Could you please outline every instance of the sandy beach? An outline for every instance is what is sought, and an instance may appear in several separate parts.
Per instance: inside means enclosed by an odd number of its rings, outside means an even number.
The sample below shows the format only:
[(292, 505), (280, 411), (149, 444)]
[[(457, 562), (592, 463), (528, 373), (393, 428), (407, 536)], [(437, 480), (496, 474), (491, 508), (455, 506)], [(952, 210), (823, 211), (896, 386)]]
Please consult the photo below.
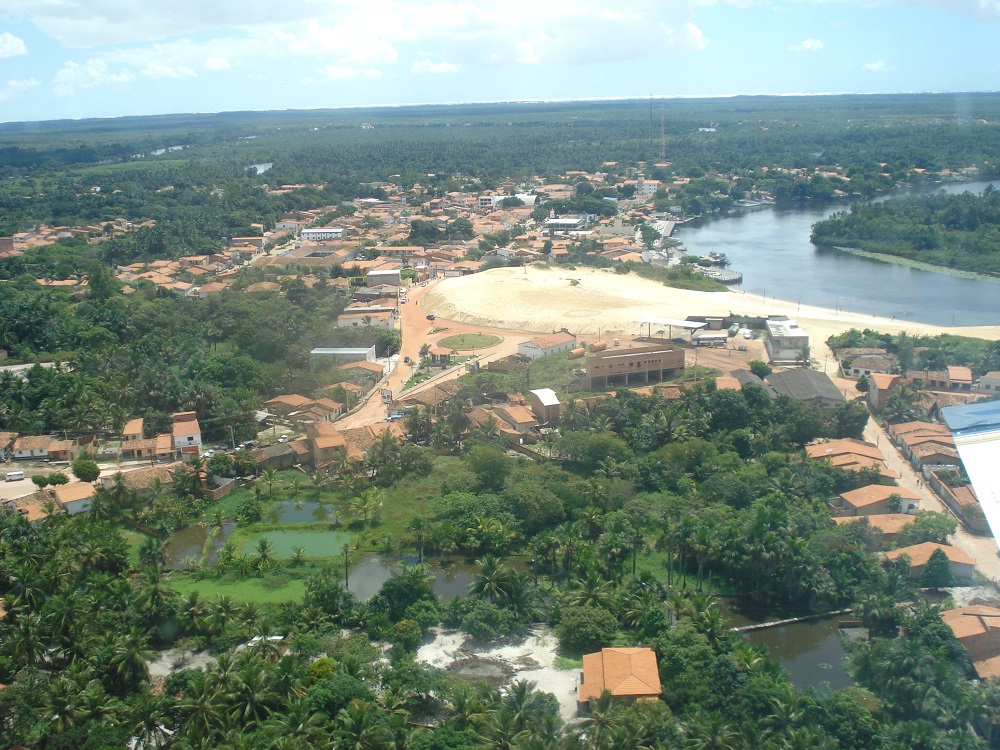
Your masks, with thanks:
[(949, 333), (1000, 340), (1000, 326), (944, 327), (810, 306), (738, 291), (711, 293), (676, 289), (633, 275), (618, 275), (611, 270), (583, 268), (572, 269), (531, 267), (502, 268), (459, 278), (449, 278), (436, 283), (424, 297), (421, 308), (442, 318), (479, 326), (547, 333), (564, 327), (580, 336), (626, 336), (640, 334), (639, 318), (685, 319), (688, 315), (785, 315), (797, 321), (810, 335), (813, 359), (827, 354), (826, 338), (852, 328), (870, 328), (895, 333), (905, 331), (915, 334)]

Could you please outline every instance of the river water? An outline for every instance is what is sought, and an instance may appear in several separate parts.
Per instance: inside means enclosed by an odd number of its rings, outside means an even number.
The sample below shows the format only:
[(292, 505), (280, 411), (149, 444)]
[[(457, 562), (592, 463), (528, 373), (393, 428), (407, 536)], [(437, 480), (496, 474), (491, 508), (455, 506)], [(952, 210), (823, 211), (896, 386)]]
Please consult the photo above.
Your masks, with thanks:
[[(812, 224), (848, 207), (845, 203), (808, 203), (800, 205), (746, 209), (718, 218), (703, 218), (679, 226), (673, 235), (683, 242), (687, 253), (702, 256), (714, 251), (727, 254), (732, 269), (743, 273), (742, 290), (787, 301), (945, 326), (1000, 325), (1000, 282), (962, 278), (943, 273), (920, 270), (812, 245), (809, 240)], [(949, 193), (980, 192), (989, 182), (969, 182), (938, 186)], [(914, 192), (901, 189), (891, 195), (898, 196)]]

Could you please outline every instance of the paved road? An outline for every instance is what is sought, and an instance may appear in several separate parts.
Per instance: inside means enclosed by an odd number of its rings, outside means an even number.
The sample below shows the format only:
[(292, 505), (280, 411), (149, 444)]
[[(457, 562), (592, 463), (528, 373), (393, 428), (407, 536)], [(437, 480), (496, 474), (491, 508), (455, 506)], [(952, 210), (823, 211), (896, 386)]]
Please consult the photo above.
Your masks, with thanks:
[[(882, 452), (891, 471), (897, 475), (899, 484), (916, 493), (921, 499), (921, 510), (928, 510), (940, 512), (955, 518), (954, 514), (950, 510), (927, 485), (902, 455), (882, 428), (870, 417), (864, 433), (865, 439), (875, 444)], [(979, 536), (969, 533), (959, 520), (958, 529), (951, 542), (966, 551), (975, 561), (980, 572), (993, 580), (1000, 581), (1000, 557), (997, 553), (997, 546), (995, 538)]]

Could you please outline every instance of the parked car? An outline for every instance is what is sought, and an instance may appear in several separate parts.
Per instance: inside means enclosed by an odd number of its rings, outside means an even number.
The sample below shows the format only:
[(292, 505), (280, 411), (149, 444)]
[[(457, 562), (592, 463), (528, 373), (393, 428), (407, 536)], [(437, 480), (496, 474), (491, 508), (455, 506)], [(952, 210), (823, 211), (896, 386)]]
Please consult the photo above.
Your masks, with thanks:
[(408, 364), (411, 362), (411, 358), (409, 356), (405, 356), (404, 359), (404, 363)]
[(427, 316), (426, 314), (426, 319), (430, 321), (434, 321), (436, 318), (437, 317), (433, 314), (428, 314)]

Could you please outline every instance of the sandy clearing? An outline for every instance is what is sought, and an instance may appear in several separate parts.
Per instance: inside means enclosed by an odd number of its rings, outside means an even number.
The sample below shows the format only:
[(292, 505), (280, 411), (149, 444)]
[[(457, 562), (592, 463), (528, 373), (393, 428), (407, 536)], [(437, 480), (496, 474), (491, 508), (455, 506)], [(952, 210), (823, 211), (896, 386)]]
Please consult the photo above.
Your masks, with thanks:
[(510, 679), (533, 681), (539, 691), (552, 693), (559, 703), (561, 716), (567, 721), (575, 719), (577, 709), (578, 671), (558, 669), (554, 666), (559, 643), (548, 627), (538, 626), (531, 629), (531, 635), (518, 643), (484, 648), (475, 648), (467, 644), (467, 637), (458, 631), (435, 629), (435, 639), (421, 646), (417, 652), (417, 660), (439, 668), (446, 668), (453, 663), (472, 656), (499, 662), (513, 669), (515, 675)]
[(936, 334), (944, 332), (1000, 340), (1000, 326), (955, 327), (951, 328), (811, 306), (739, 291), (711, 293), (674, 289), (632, 274), (620, 275), (605, 269), (579, 268), (575, 270), (530, 266), (522, 268), (501, 268), (465, 277), (444, 279), (428, 290), (421, 303), (423, 310), (446, 319), (477, 326), (550, 333), (563, 327), (581, 336), (639, 334), (639, 317), (683, 319), (690, 315), (785, 315), (797, 321), (810, 334), (813, 360), (829, 354), (824, 343), (828, 337), (852, 328), (872, 328), (893, 333)]

